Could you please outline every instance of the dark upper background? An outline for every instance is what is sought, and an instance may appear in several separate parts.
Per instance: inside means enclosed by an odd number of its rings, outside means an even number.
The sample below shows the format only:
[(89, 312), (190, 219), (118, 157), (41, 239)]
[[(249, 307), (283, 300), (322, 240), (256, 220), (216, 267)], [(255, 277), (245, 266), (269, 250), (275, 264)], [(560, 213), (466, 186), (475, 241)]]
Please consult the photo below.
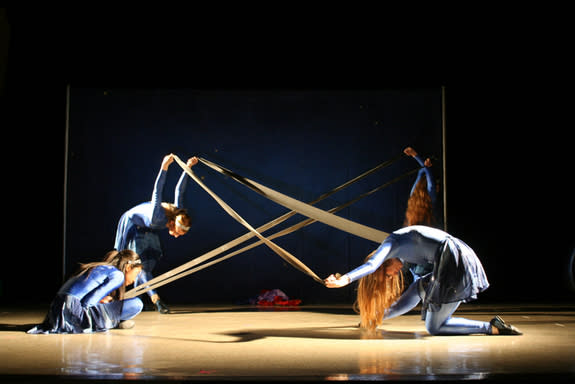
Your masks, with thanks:
[(199, 25), (201, 17), (196, 12), (192, 20), (178, 12), (70, 12), (49, 8), (43, 10), (1, 9), (1, 81), (4, 175), (5, 229), (1, 295), (4, 302), (29, 303), (49, 300), (61, 282), (62, 228), (66, 85), (109, 87), (187, 87), (201, 89), (393, 89), (446, 86), (447, 104), (448, 221), (450, 230), (473, 245), (488, 269), (492, 287), (482, 296), (484, 300), (559, 300), (573, 298), (564, 281), (565, 260), (574, 244), (572, 217), (574, 212), (570, 187), (572, 148), (568, 122), (560, 119), (568, 99), (561, 90), (569, 90), (561, 44), (563, 29), (560, 19), (543, 33), (535, 24), (509, 26), (503, 16), (488, 24), (463, 21), (436, 24), (422, 19), (423, 31), (406, 37), (408, 28), (395, 30), (363, 25), (352, 34), (346, 23), (316, 26), (312, 20), (284, 22), (272, 17), (258, 26), (228, 17)]

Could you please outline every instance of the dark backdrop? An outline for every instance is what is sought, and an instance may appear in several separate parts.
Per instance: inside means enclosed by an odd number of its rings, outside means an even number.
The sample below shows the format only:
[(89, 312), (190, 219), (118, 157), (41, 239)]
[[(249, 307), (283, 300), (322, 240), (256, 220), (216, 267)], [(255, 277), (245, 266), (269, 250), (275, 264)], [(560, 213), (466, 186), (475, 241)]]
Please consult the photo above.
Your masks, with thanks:
[[(570, 104), (567, 60), (562, 22), (553, 22), (553, 28), (542, 31), (531, 18), (508, 17), (452, 20), (419, 17), (401, 25), (350, 18), (331, 18), (323, 22), (301, 16), (284, 21), (277, 18), (250, 23), (243, 18), (219, 16), (203, 23), (198, 13), (155, 10), (151, 12), (135, 11), (36, 9), (9, 8), (1, 17), (2, 82), (3, 184), (5, 231), (0, 279), (1, 301), (22, 304), (49, 301), (62, 282), (64, 165), (66, 108), (66, 85), (104, 89), (145, 89), (156, 88), (247, 91), (252, 90), (395, 90), (446, 87), (448, 230), (473, 246), (485, 265), (491, 285), (479, 300), (536, 300), (548, 302), (574, 298), (565, 283), (566, 259), (574, 247), (571, 177), (572, 157)], [(188, 156), (186, 143), (179, 143), (145, 158), (149, 163), (139, 169), (155, 174), (165, 150)], [(212, 147), (201, 154), (249, 174), (265, 167), (248, 165), (243, 159), (216, 159)], [(235, 191), (249, 197), (239, 186), (207, 173), (210, 182), (218, 183), (218, 191)], [(101, 245), (106, 247), (120, 211), (111, 213)], [(132, 177), (132, 161), (112, 166), (122, 178)], [(309, 193), (307, 182), (289, 182), (293, 192)], [(152, 176), (136, 175), (135, 179), (147, 192)], [(431, 151), (418, 142), (410, 144), (422, 152)], [(191, 185), (186, 199), (200, 195)], [(267, 175), (265, 182), (286, 181)], [(290, 276), (308, 278), (286, 268)], [(174, 241), (189, 244), (192, 236)], [(292, 171), (302, 165), (287, 163)], [(131, 194), (113, 194), (130, 200)], [(352, 31), (344, 25), (361, 25)], [(197, 224), (204, 219), (194, 213)], [(520, 18), (529, 25), (516, 25)], [(193, 230), (205, 230), (199, 224)]]
[[(309, 201), (377, 165), (400, 155), (405, 147), (413, 146), (423, 158), (435, 156), (434, 175), (442, 186), (442, 89), (360, 90), (325, 90), (207, 91), (183, 89), (114, 89), (72, 87), (70, 91), (69, 142), (66, 272), (74, 272), (79, 262), (98, 259), (113, 246), (117, 221), (124, 211), (141, 202), (149, 199), (163, 156), (171, 151), (185, 160), (194, 155), (207, 158), (301, 201)], [(351, 289), (329, 290), (292, 268), (266, 246), (262, 246), (161, 288), (162, 296), (169, 302), (237, 302), (255, 296), (263, 289), (279, 288), (290, 296), (308, 302), (350, 301)], [(176, 240), (164, 230), (160, 233), (166, 254), (155, 270), (156, 275), (178, 266), (247, 232), (245, 228), (226, 213), (193, 181), (189, 180), (184, 201), (193, 218), (192, 230)], [(380, 245), (316, 222), (311, 226), (278, 240), (278, 244), (298, 257), (321, 277), (337, 272), (344, 273), (361, 264), (366, 255)], [(407, 199), (417, 174), (413, 174), (340, 212), (343, 217), (389, 232), (402, 226)], [(221, 197), (253, 226), (257, 227), (289, 211), (200, 164), (193, 170)], [(317, 206), (326, 210), (344, 203), (420, 166), (412, 158), (404, 155), (400, 160), (323, 201)], [(175, 186), (182, 171), (175, 163), (169, 170), (163, 200), (173, 203)], [(436, 216), (440, 227), (443, 220), (443, 198), (439, 193)], [(306, 218), (297, 215), (273, 231), (284, 228)]]

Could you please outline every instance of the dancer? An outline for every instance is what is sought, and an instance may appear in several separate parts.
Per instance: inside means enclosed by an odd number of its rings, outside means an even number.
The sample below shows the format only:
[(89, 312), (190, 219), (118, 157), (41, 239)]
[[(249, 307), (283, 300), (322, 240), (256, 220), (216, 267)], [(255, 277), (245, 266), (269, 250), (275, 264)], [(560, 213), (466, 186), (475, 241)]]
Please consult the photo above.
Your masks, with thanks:
[[(121, 217), (118, 224), (114, 248), (118, 250), (130, 249), (139, 254), (142, 261), (143, 269), (136, 281), (135, 286), (142, 285), (153, 278), (152, 272), (163, 253), (158, 232), (164, 228), (168, 228), (169, 234), (175, 238), (186, 234), (190, 227), (191, 220), (183, 206), (184, 194), (188, 178), (185, 172), (182, 173), (175, 190), (175, 197), (174, 204), (162, 202), (162, 195), (167, 175), (167, 171), (170, 165), (174, 160), (172, 153), (163, 158), (161, 168), (155, 183), (151, 201), (142, 203), (125, 212)], [(158, 293), (154, 290), (148, 290), (148, 294), (157, 311), (164, 314), (169, 312), (167, 305), (161, 301)], [(199, 162), (195, 156), (187, 160), (187, 166), (191, 167)]]
[(406, 210), (404, 224), (405, 226), (418, 225), (436, 226), (436, 220), (434, 214), (434, 207), (436, 200), (436, 185), (431, 171), (432, 161), (428, 158), (424, 161), (412, 147), (408, 147), (403, 150), (405, 154), (414, 158), (419, 163), (422, 168), (419, 170), (418, 175), (412, 187)]
[(105, 258), (109, 262), (95, 262), (81, 265), (80, 271), (63, 285), (52, 302), (48, 313), (42, 323), (29, 330), (28, 334), (73, 333), (88, 333), (106, 331), (112, 328), (128, 329), (134, 326), (133, 318), (142, 311), (143, 303), (139, 298), (123, 299), (125, 287), (133, 283), (142, 268), (142, 264), (138, 255), (130, 250), (124, 250), (120, 252), (114, 250), (108, 253)]
[[(414, 158), (422, 168), (419, 171), (416, 179), (412, 187), (407, 203), (404, 222), (404, 226), (423, 225), (437, 227), (437, 222), (434, 213), (436, 198), (436, 185), (431, 170), (432, 163), (429, 157), (424, 161), (412, 147), (407, 147), (403, 150), (406, 155)], [(412, 276), (408, 275), (407, 278), (412, 277), (416, 279), (432, 271), (432, 265), (428, 263), (416, 265), (409, 263), (405, 263), (404, 270), (409, 270)]]
[[(360, 279), (355, 306), (361, 317), (360, 327), (373, 330), (385, 320), (390, 319), (408, 312), (422, 300), (422, 318), (425, 322), (427, 331), (432, 335), (496, 334), (515, 335), (522, 334), (516, 327), (505, 323), (498, 315), (488, 322), (451, 317), (460, 304), (477, 298), (477, 294), (488, 288), (489, 284), (483, 268), (474, 251), (462, 241), (441, 230), (426, 226), (408, 226), (393, 232), (366, 260), (364, 264), (342, 276), (331, 275), (324, 280), (328, 288), (340, 288)], [(419, 264), (428, 262), (433, 264), (433, 272), (415, 280), (402, 295), (403, 283), (400, 271), (404, 262)]]

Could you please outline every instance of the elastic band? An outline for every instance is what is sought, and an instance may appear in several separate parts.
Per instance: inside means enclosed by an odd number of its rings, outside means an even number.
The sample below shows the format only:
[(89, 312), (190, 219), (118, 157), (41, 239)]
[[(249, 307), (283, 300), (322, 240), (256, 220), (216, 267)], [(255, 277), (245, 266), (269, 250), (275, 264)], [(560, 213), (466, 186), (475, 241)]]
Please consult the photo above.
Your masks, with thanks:
[[(198, 267), (191, 269), (191, 268), (220, 254), (240, 244), (255, 235), (251, 231), (211, 251), (148, 281), (145, 285), (138, 286), (126, 293), (125, 297), (127, 298), (136, 296), (178, 279), (232, 257), (265, 242), (261, 240), (232, 253)], [(384, 162), (318, 197), (307, 205), (314, 204), (326, 198), (352, 184), (377, 171), (394, 163), (403, 157), (401, 153), (390, 160)], [(417, 171), (419, 169), (414, 169), (396, 178), (337, 207), (333, 208), (325, 213), (334, 213), (375, 192), (384, 188)], [(297, 213), (297, 211), (293, 210), (259, 227), (256, 232), (263, 232), (281, 223)], [(310, 224), (316, 221), (316, 219), (310, 218), (269, 237), (271, 239), (285, 235)], [(295, 267), (310, 275), (317, 281), (323, 284), (323, 280), (319, 279), (313, 272), (297, 259), (290, 254), (293, 259), (287, 261)], [(176, 156), (173, 156), (179, 164), (195, 181), (199, 180), (187, 166)]]

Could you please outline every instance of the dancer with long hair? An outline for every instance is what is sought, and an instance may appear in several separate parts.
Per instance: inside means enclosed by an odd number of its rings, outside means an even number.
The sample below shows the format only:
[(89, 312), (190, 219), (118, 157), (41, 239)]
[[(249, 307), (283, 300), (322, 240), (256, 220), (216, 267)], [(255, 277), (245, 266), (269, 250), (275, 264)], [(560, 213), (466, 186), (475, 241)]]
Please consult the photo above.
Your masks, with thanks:
[(404, 226), (418, 225), (437, 226), (437, 221), (434, 214), (434, 207), (436, 200), (436, 184), (433, 175), (431, 171), (432, 163), (430, 158), (426, 158), (425, 162), (412, 147), (407, 147), (403, 150), (406, 155), (414, 158), (419, 164), (421, 168), (413, 185), (408, 199), (404, 222)]
[[(515, 335), (522, 334), (517, 328), (506, 323), (498, 316), (487, 322), (451, 317), (461, 303), (476, 299), (478, 294), (488, 288), (489, 284), (481, 263), (473, 250), (462, 241), (441, 230), (426, 226), (409, 226), (395, 231), (383, 241), (379, 248), (368, 256), (364, 264), (342, 276), (331, 275), (324, 280), (328, 288), (339, 288), (358, 280), (357, 299), (354, 306), (361, 316), (360, 327), (371, 330), (381, 325), (383, 321), (406, 313), (422, 302), (422, 318), (425, 322), (427, 331), (432, 335), (498, 334)], [(428, 263), (433, 264), (434, 271), (415, 281), (403, 292), (403, 284), (401, 270), (404, 262), (416, 264)]]
[[(405, 213), (403, 226), (422, 225), (437, 227), (438, 222), (435, 216), (435, 205), (437, 196), (436, 191), (436, 184), (431, 169), (432, 163), (430, 158), (423, 159), (411, 146), (404, 149), (404, 154), (411, 157), (416, 160), (421, 167), (410, 192)], [(411, 271), (410, 275), (406, 276), (407, 280), (413, 281), (432, 271), (432, 265), (428, 263), (416, 265), (405, 263), (402, 271)]]
[(142, 269), (142, 264), (138, 255), (130, 250), (124, 250), (120, 252), (114, 250), (106, 254), (105, 261), (82, 264), (79, 272), (65, 282), (51, 303), (49, 311), (42, 323), (29, 330), (29, 334), (70, 333), (88, 333), (106, 331), (116, 327), (124, 329), (133, 327), (135, 322), (131, 319), (141, 312), (144, 303), (138, 298), (124, 299), (125, 287), (132, 284)]
[[(159, 235), (160, 230), (167, 228), (172, 237), (177, 238), (187, 233), (191, 224), (191, 219), (183, 205), (188, 176), (183, 171), (176, 186), (174, 204), (161, 201), (169, 167), (174, 160), (172, 153), (163, 158), (160, 171), (155, 182), (151, 200), (140, 204), (127, 211), (121, 216), (117, 228), (114, 248), (118, 250), (130, 249), (139, 254), (142, 260), (143, 269), (134, 286), (142, 285), (153, 278), (152, 272), (163, 255), (163, 251)], [(161, 301), (158, 293), (154, 290), (148, 290), (148, 294), (152, 303), (160, 313), (168, 313), (169, 309), (165, 303)], [(196, 156), (188, 159), (187, 166), (191, 167), (199, 162)]]

